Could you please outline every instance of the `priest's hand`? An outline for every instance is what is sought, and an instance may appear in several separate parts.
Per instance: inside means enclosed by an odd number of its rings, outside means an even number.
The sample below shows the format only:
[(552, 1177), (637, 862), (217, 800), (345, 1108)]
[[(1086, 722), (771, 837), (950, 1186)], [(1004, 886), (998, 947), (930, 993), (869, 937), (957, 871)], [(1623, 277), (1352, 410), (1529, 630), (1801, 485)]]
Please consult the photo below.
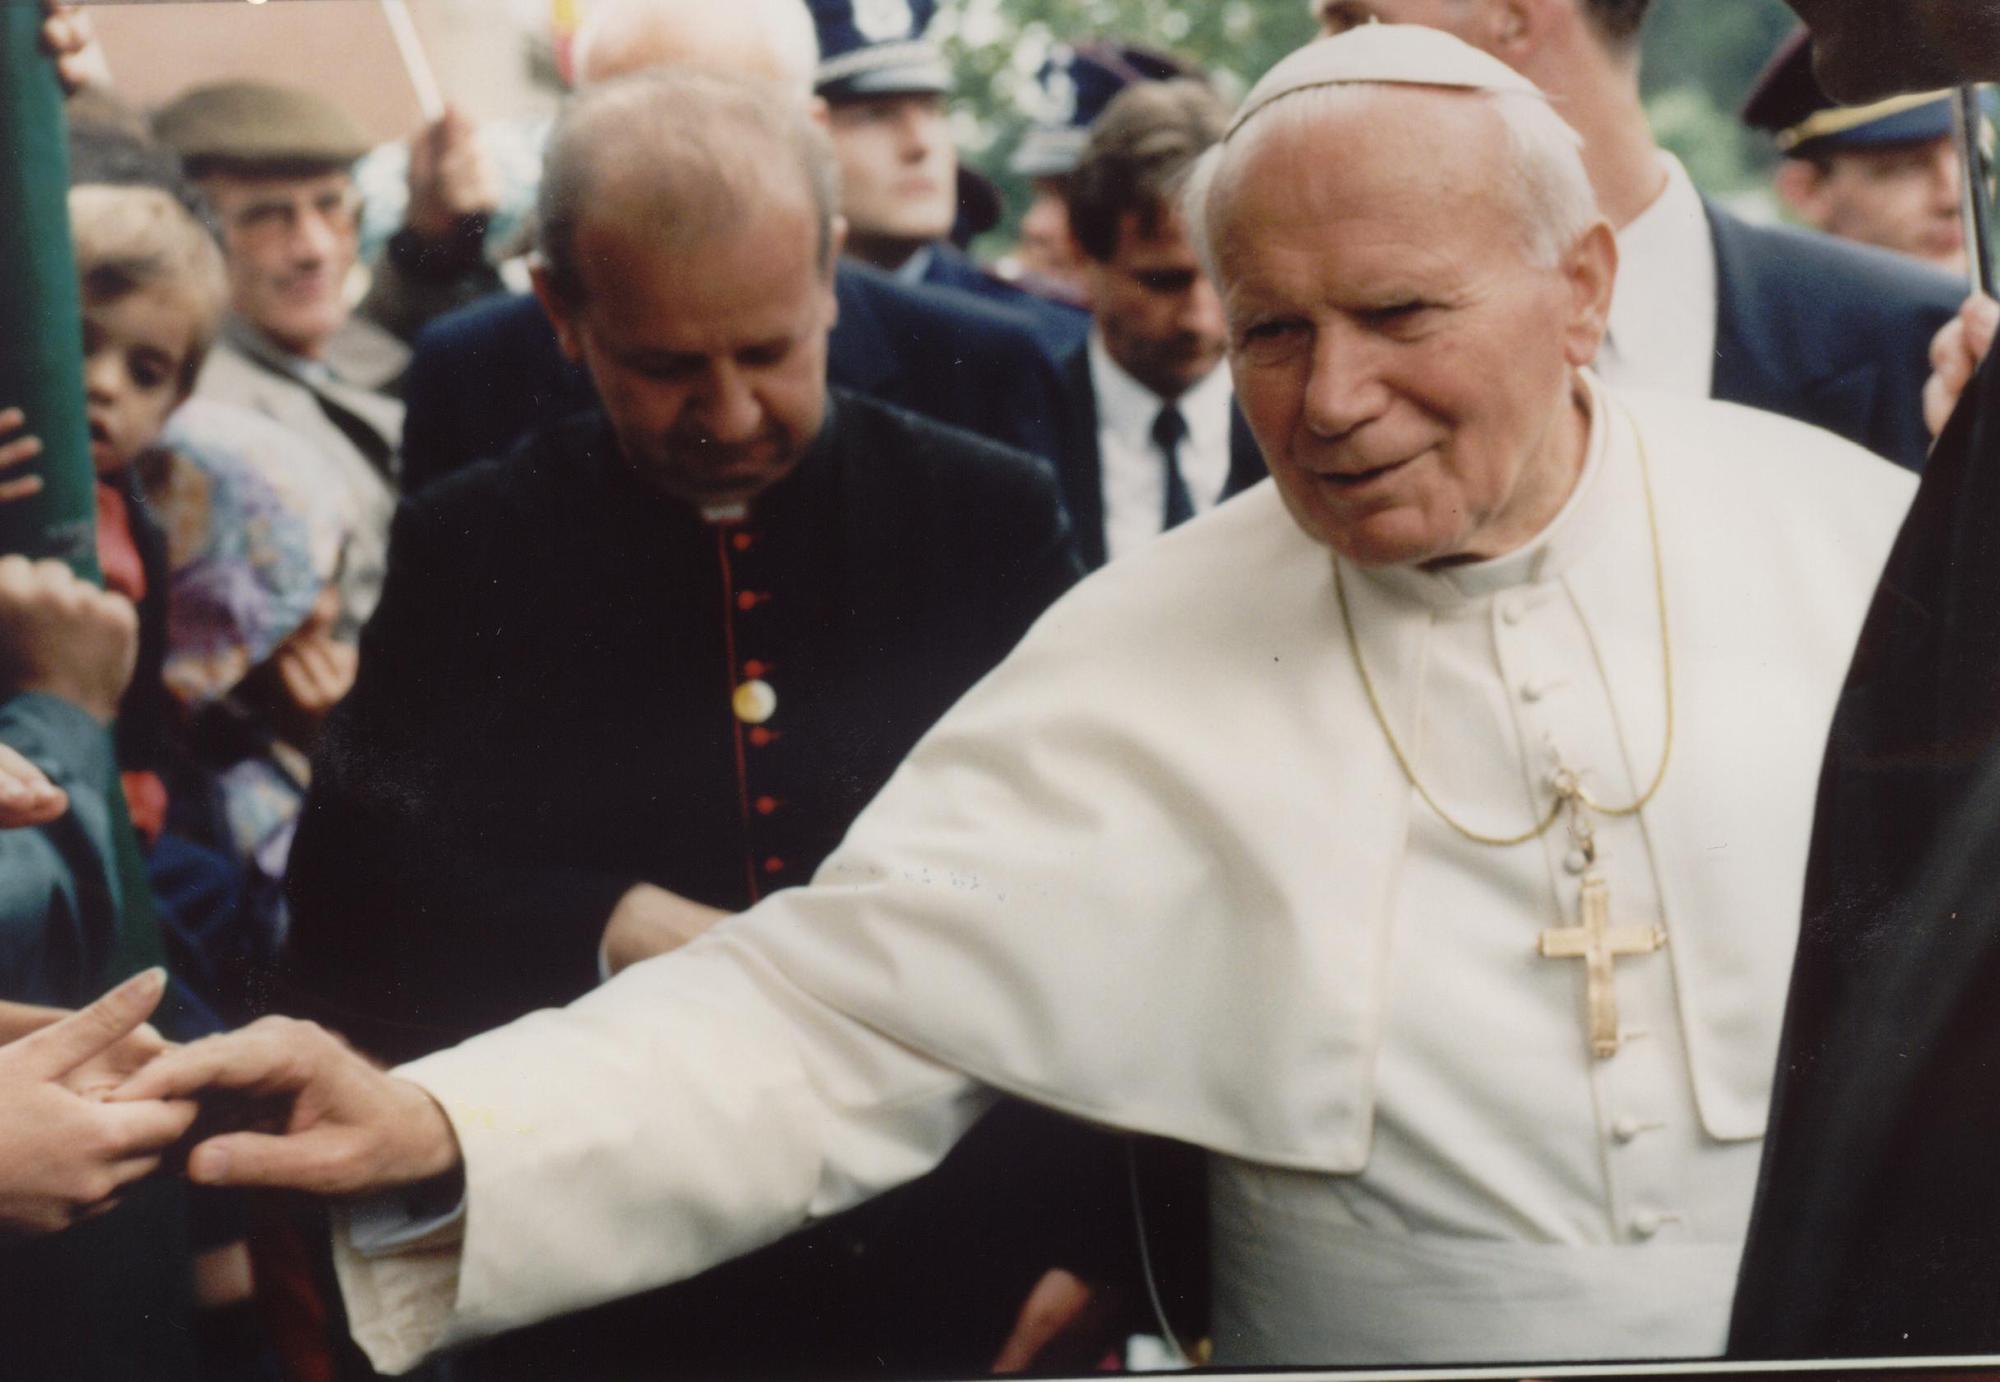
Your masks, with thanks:
[(723, 910), (703, 905), (651, 884), (637, 884), (620, 898), (603, 932), (602, 949), (606, 968), (612, 975), (644, 959), (671, 952), (688, 943), (729, 914)]
[(1930, 350), (1931, 373), (1923, 392), (1924, 423), (1934, 437), (1942, 432), (1965, 388), (1991, 348), (2000, 320), (2000, 304), (1980, 294), (1967, 299), (1957, 314), (1935, 335)]
[(499, 204), (499, 181), (490, 158), (478, 138), (476, 125), (456, 109), (447, 108), (443, 115), (412, 138), (409, 145), (407, 229), (421, 241), (436, 243), (451, 240), (468, 218), (490, 216)]
[(0, 1228), (35, 1233), (55, 1231), (115, 1206), (120, 1189), (157, 1169), (162, 1153), (186, 1132), (197, 1112), (192, 1103), (151, 1099), (113, 1104), (81, 1094), (72, 1087), (81, 1074), (140, 1030), (164, 992), (164, 973), (156, 968), (125, 982), (89, 1006), (0, 1046)]
[(87, 18), (80, 6), (44, 0), (40, 41), (45, 51), (54, 59), (57, 75), (65, 95), (73, 95), (87, 84), (108, 84), (108, 73), (101, 50), (97, 47)]
[(112, 1100), (188, 1099), (255, 1104), (272, 1110), (278, 1132), (232, 1131), (205, 1138), (188, 1153), (189, 1179), (207, 1185), (293, 1189), (328, 1195), (369, 1194), (425, 1181), (458, 1169), (461, 1158), (456, 1136), (445, 1113), (422, 1087), (380, 1070), (331, 1033), (311, 1023), (272, 1016), (234, 1033), (193, 1042), (153, 1061), (111, 1095)]

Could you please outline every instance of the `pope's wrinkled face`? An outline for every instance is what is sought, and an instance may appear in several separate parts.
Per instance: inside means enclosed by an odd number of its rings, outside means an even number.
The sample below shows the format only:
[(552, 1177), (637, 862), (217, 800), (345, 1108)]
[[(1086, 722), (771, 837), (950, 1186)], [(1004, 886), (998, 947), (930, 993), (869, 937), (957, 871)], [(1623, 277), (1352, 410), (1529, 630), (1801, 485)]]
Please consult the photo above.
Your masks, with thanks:
[(1871, 100), (1900, 91), (1930, 90), (1963, 82), (2000, 79), (2000, 0), (1786, 0), (1813, 32), (1816, 72), (1829, 93), (1848, 103)]
[(568, 303), (540, 276), (536, 284), (566, 352), (587, 365), (628, 465), (659, 492), (707, 508), (743, 503), (792, 471), (821, 427), (825, 408), (826, 341), (836, 314), (830, 260), (821, 260), (817, 216), (801, 196), (765, 202), (733, 232), (666, 244), (644, 224), (609, 215), (579, 225), (575, 247), (585, 289), (581, 302)]
[(1617, 254), (1607, 225), (1595, 224), (1556, 267), (1539, 267), (1528, 255), (1519, 209), (1495, 187), (1507, 162), (1499, 119), (1476, 98), (1392, 90), (1307, 122), (1271, 129), (1216, 186), (1211, 221), (1237, 396), (1292, 516), (1309, 534), (1361, 565), (1423, 563), (1497, 556), (1525, 543), (1558, 512), (1580, 469), (1585, 431), (1577, 368), (1593, 358), (1602, 337)]

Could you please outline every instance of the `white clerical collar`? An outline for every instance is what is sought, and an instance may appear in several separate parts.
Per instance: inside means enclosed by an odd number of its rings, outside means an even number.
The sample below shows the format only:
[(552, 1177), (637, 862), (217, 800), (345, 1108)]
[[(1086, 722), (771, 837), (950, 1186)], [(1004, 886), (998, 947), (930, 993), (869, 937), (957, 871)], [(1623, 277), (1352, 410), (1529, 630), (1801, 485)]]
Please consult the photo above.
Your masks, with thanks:
[(1427, 570), (1410, 565), (1375, 568), (1345, 567), (1367, 580), (1434, 608), (1456, 605), (1492, 596), (1503, 590), (1553, 579), (1571, 566), (1593, 545), (1607, 525), (1601, 521), (1615, 489), (1604, 482), (1612, 428), (1609, 395), (1590, 371), (1579, 372), (1587, 391), (1589, 425), (1583, 467), (1575, 488), (1555, 517), (1529, 542), (1517, 550), (1489, 560)]
[(1709, 397), (1712, 388), (1717, 307), (1717, 273), (1710, 223), (1700, 196), (1679, 159), (1662, 151), (1659, 156), (1666, 178), (1662, 191), (1646, 209), (1618, 232), (1619, 265), (1606, 339), (1597, 362), (1598, 372), (1611, 387), (1642, 387), (1689, 397)]

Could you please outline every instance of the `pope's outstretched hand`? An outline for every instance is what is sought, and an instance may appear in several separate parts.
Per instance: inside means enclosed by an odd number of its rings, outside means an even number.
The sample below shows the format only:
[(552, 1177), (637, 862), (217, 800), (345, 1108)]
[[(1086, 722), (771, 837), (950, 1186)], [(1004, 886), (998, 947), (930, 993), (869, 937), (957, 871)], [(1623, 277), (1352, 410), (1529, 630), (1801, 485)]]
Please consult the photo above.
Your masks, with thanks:
[(382, 1071), (329, 1032), (309, 1022), (267, 1017), (236, 1033), (202, 1039), (158, 1058), (116, 1090), (112, 1099), (198, 1098), (210, 1105), (220, 1096), (240, 1108), (246, 1101), (270, 1112), (278, 1132), (228, 1131), (206, 1138), (191, 1150), (188, 1177), (201, 1184), (292, 1189), (330, 1195), (368, 1194), (432, 1179), (457, 1169), (461, 1155), (450, 1121), (421, 1087)]

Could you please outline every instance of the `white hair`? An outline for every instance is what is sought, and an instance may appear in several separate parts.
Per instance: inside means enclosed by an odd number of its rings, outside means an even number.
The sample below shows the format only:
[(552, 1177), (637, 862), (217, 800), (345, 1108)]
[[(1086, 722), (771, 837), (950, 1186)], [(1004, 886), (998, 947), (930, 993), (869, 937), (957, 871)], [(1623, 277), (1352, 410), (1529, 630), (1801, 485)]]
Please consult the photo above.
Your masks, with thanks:
[[(1462, 88), (1425, 88), (1488, 102), (1501, 121), (1508, 166), (1488, 171), (1494, 186), (1513, 202), (1524, 254), (1538, 267), (1555, 268), (1601, 215), (1581, 157), (1582, 137), (1543, 99), (1526, 93)], [(1348, 114), (1381, 91), (1420, 89), (1391, 83), (1351, 83), (1303, 89), (1285, 96), (1258, 111), (1198, 161), (1183, 188), (1182, 208), (1195, 248), (1212, 280), (1220, 282), (1214, 257), (1212, 232), (1218, 200), (1233, 191), (1234, 180), (1264, 143), (1281, 134), (1299, 132), (1335, 114)]]
[(815, 24), (804, 0), (597, 0), (588, 9), (572, 43), (572, 66), (580, 82), (623, 73), (660, 60), (655, 54), (666, 49), (682, 54), (679, 61), (705, 66), (708, 52), (758, 53), (769, 61), (773, 79), (810, 96), (820, 54)]

